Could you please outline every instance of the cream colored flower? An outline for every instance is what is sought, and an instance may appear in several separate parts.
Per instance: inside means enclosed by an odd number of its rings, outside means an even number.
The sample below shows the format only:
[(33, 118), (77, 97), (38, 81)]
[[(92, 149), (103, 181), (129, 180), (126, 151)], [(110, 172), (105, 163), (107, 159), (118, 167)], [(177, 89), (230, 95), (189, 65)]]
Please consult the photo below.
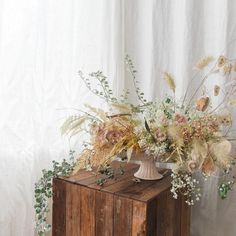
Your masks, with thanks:
[(221, 124), (228, 125), (232, 123), (232, 119), (231, 114), (226, 114), (218, 116), (218, 118), (217, 118), (219, 123)]
[(204, 161), (201, 168), (203, 172), (204, 173), (209, 176), (216, 171), (217, 167), (217, 166), (221, 165), (225, 167), (226, 166), (228, 165), (230, 160), (231, 144), (228, 140), (224, 139), (223, 139), (219, 142), (212, 142), (208, 144), (208, 152), (207, 156)]
[(188, 171), (193, 172), (199, 169), (201, 169), (203, 163), (207, 156), (208, 151), (208, 147), (206, 143), (195, 140), (193, 143), (192, 148), (192, 150), (190, 154), (190, 159), (187, 164)]
[(223, 165), (227, 165), (228, 164), (230, 159), (229, 157), (231, 150), (232, 146), (230, 142), (228, 140), (224, 139), (222, 141), (210, 144), (209, 149), (209, 150), (211, 154), (217, 161)]
[(199, 168), (199, 162), (191, 160), (187, 163), (188, 171), (192, 173), (198, 170)]

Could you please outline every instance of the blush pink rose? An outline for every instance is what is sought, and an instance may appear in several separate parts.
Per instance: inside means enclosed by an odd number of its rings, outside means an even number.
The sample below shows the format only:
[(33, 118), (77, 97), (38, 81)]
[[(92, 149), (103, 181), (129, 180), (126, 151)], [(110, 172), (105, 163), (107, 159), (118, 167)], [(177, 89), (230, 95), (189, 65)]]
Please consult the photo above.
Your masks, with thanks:
[(187, 121), (186, 117), (180, 114), (176, 114), (175, 117), (175, 122), (180, 123), (187, 123)]

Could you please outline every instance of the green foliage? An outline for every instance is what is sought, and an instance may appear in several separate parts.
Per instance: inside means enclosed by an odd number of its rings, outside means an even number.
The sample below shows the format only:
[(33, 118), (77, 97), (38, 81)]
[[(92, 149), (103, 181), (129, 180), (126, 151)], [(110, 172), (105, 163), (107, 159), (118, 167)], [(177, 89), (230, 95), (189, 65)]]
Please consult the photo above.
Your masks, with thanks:
[[(120, 165), (118, 169), (116, 169), (118, 170), (112, 169), (110, 165), (103, 166), (97, 171), (103, 176), (99, 178), (98, 178), (96, 182), (97, 185), (102, 186), (106, 183), (108, 179), (112, 179), (119, 174), (119, 175), (123, 175), (125, 173), (122, 163), (120, 163)], [(117, 174), (116, 172), (117, 170)]]
[(225, 199), (227, 196), (229, 191), (232, 191), (234, 183), (234, 181), (227, 181), (229, 182), (224, 182), (219, 185), (218, 190), (219, 196), (222, 198), (220, 199)]
[(133, 79), (133, 83), (135, 88), (135, 91), (139, 100), (142, 104), (146, 104), (147, 102), (148, 101), (144, 98), (144, 94), (141, 90), (138, 85), (139, 82), (136, 77), (137, 72), (130, 57), (127, 55), (126, 54), (125, 61), (126, 63), (129, 71)]
[[(81, 79), (82, 79), (89, 90), (97, 96), (101, 98), (107, 102), (108, 103), (117, 102), (117, 98), (115, 96), (114, 98), (113, 90), (110, 88), (109, 83), (106, 76), (104, 76), (102, 71), (100, 71), (94, 72), (89, 74), (89, 78), (85, 78), (82, 72), (80, 71), (79, 70), (79, 75)], [(95, 79), (98, 83), (98, 87), (97, 85), (96, 88), (92, 87), (91, 83), (91, 79)]]
[(35, 202), (34, 209), (35, 207), (36, 225), (36, 229), (37, 233), (39, 236), (43, 236), (50, 230), (51, 226), (51, 225), (47, 223), (47, 215), (49, 211), (49, 207), (48, 200), (49, 199), (53, 196), (52, 187), (52, 182), (53, 178), (60, 176), (68, 176), (71, 172), (73, 169), (75, 163), (74, 160), (74, 151), (70, 151), (69, 154), (69, 161), (68, 161), (64, 159), (61, 163), (55, 161), (51, 162), (53, 163), (53, 168), (50, 170), (42, 170), (42, 176), (39, 180), (35, 185)]
[[(128, 103), (129, 90), (127, 89), (123, 90), (123, 94), (121, 94), (120, 98), (115, 97), (112, 89), (107, 78), (103, 73), (104, 72), (100, 71), (94, 72), (89, 74), (89, 77), (86, 78), (81, 71), (78, 72), (80, 78), (82, 79), (88, 89), (97, 96), (104, 100), (109, 104), (114, 103)], [(96, 86), (92, 86), (92, 79), (97, 82)]]
[(233, 190), (233, 187), (235, 183), (235, 177), (233, 174), (232, 179), (232, 180), (227, 181), (226, 178), (228, 176), (229, 176), (233, 169), (233, 165), (234, 166), (236, 165), (235, 160), (231, 160), (230, 164), (227, 169), (224, 170), (224, 172), (223, 177), (224, 181), (221, 181), (218, 187), (218, 193), (221, 199), (223, 199), (227, 198), (229, 192)]

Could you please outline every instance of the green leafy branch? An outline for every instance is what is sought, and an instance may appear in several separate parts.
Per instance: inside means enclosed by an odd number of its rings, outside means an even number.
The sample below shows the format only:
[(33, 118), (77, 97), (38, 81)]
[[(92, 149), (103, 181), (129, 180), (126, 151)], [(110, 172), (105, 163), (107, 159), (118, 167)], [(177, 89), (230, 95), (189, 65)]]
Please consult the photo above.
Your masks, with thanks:
[[(80, 77), (83, 81), (88, 89), (97, 96), (101, 98), (107, 102), (108, 104), (112, 102), (117, 102), (117, 98), (115, 96), (114, 98), (113, 90), (110, 88), (109, 83), (107, 78), (103, 73), (102, 71), (99, 71), (91, 73), (89, 75), (90, 78), (85, 78), (85, 77), (82, 72), (83, 71), (79, 71), (78, 73)], [(91, 84), (91, 78), (95, 79), (98, 83), (101, 89), (93, 88)]]
[(128, 56), (130, 55), (126, 55), (125, 60), (125, 61), (127, 65), (128, 70), (130, 73), (132, 77), (135, 90), (136, 93), (138, 98), (141, 103), (146, 104), (147, 102), (148, 101), (144, 98), (144, 94), (138, 86), (139, 81), (137, 80), (136, 76), (137, 72), (130, 57)]
[(52, 198), (53, 194), (52, 189), (52, 182), (53, 178), (60, 176), (69, 176), (75, 164), (74, 153), (75, 152), (71, 150), (69, 153), (69, 161), (68, 161), (64, 159), (61, 163), (54, 161), (52, 162), (53, 166), (52, 170), (42, 170), (43, 175), (35, 185), (35, 202), (34, 209), (35, 207), (36, 225), (36, 231), (39, 236), (44, 236), (51, 229), (51, 225), (47, 223), (47, 215), (49, 211), (49, 206), (48, 199)]
[(227, 182), (226, 177), (227, 176), (229, 176), (233, 169), (233, 165), (234, 167), (236, 164), (235, 160), (231, 160), (231, 162), (228, 168), (224, 170), (224, 176), (223, 174), (224, 180), (225, 181), (220, 181), (220, 183), (218, 187), (218, 193), (222, 200), (223, 199), (227, 198), (229, 192), (232, 191), (235, 184), (235, 177), (233, 174), (232, 179), (233, 180), (228, 180)]

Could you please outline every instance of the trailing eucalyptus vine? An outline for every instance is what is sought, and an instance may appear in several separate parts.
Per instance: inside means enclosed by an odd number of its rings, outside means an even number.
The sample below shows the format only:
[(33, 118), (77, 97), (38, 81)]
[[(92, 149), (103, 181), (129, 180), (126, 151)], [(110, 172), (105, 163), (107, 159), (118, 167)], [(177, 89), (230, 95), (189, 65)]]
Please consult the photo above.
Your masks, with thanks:
[(52, 161), (53, 166), (51, 170), (47, 170), (43, 169), (42, 172), (43, 175), (35, 185), (35, 202), (34, 209), (35, 207), (36, 225), (36, 231), (39, 236), (44, 236), (51, 229), (51, 225), (47, 223), (47, 215), (49, 211), (49, 205), (48, 201), (53, 195), (52, 186), (52, 182), (53, 178), (60, 176), (66, 176), (70, 175), (70, 174), (73, 169), (75, 163), (74, 152), (75, 151), (70, 150), (69, 155), (69, 159), (68, 161), (64, 159), (61, 163), (54, 161)]

